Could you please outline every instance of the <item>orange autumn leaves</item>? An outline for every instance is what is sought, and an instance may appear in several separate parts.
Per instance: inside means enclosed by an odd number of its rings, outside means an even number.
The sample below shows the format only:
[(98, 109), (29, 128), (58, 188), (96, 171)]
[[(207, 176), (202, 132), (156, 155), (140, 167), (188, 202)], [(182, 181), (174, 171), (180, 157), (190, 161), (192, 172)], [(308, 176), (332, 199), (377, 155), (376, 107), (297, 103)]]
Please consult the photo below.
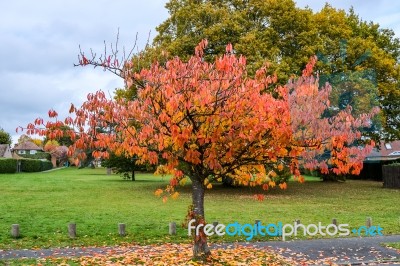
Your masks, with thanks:
[[(272, 163), (278, 172), (287, 166), (299, 182), (304, 182), (299, 170), (300, 164), (310, 169), (316, 168), (337, 173), (359, 173), (364, 156), (371, 150), (373, 142), (361, 147), (354, 147), (353, 143), (361, 138), (358, 128), (366, 126), (376, 111), (356, 117), (351, 116), (351, 110), (343, 110), (335, 117), (323, 118), (322, 114), (329, 106), (329, 95), (332, 88), (328, 85), (318, 89), (318, 79), (311, 76), (316, 59), (312, 58), (301, 78), (290, 80), (286, 86), (276, 86), (276, 76), (268, 76), (265, 67), (258, 70), (255, 77), (250, 77), (246, 71), (246, 58), (235, 55), (232, 45), (228, 45), (226, 54), (216, 58), (214, 63), (207, 62), (203, 57), (207, 41), (203, 40), (196, 48), (195, 53), (186, 63), (176, 56), (162, 65), (156, 62), (149, 68), (136, 73), (126, 70), (124, 76), (126, 83), (137, 88), (137, 97), (133, 99), (108, 99), (102, 91), (90, 94), (80, 108), (72, 106), (70, 111), (73, 115), (63, 122), (58, 120), (54, 110), (48, 114), (57, 121), (45, 123), (40, 119), (28, 129), (32, 131), (36, 130), (52, 138), (61, 132), (56, 127), (67, 125), (74, 129), (64, 133), (74, 137), (74, 143), (70, 148), (70, 153), (84, 159), (84, 150), (92, 150), (95, 157), (106, 157), (110, 151), (139, 157), (138, 163), (149, 163), (158, 165), (163, 161), (163, 173), (172, 173), (174, 177), (166, 189), (154, 192), (165, 201), (167, 195), (177, 198), (175, 187), (187, 177), (198, 178), (205, 187), (211, 189), (213, 182), (220, 182), (223, 176), (234, 180), (235, 184), (247, 186), (261, 186), (265, 190), (277, 186), (282, 189), (287, 189), (287, 182), (276, 182), (276, 173), (265, 168)], [(327, 150), (332, 151), (329, 159), (321, 157)], [(45, 129), (39, 129), (37, 124), (44, 125)]]
[(220, 247), (215, 247), (212, 258), (205, 261), (197, 260), (192, 260), (192, 247), (188, 244), (167, 244), (160, 245), (150, 245), (146, 246), (128, 245), (125, 247), (116, 247), (104, 254), (94, 254), (91, 256), (85, 256), (78, 258), (54, 258), (38, 259), (37, 265), (69, 265), (117, 265), (211, 265), (250, 265), (254, 266), (263, 265), (289, 265), (293, 264), (292, 260), (285, 258), (281, 255), (269, 249), (256, 247), (251, 247), (236, 245), (230, 245), (226, 248)]

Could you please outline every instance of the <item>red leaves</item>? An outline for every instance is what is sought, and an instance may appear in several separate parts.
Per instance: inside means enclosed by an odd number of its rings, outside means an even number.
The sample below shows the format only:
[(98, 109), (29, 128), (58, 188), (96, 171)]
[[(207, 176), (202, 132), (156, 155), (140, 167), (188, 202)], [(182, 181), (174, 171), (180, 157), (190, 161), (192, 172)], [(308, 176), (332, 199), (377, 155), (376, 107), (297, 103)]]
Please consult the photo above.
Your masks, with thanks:
[(81, 66), (85, 66), (89, 64), (89, 60), (83, 55), (82, 54), (82, 58), (79, 62)]
[(256, 194), (255, 196), (254, 194), (254, 199), (258, 201), (263, 201), (265, 199), (265, 195), (263, 194)]
[(48, 112), (48, 116), (51, 118), (54, 118), (58, 116), (58, 113), (52, 109), (51, 108)]

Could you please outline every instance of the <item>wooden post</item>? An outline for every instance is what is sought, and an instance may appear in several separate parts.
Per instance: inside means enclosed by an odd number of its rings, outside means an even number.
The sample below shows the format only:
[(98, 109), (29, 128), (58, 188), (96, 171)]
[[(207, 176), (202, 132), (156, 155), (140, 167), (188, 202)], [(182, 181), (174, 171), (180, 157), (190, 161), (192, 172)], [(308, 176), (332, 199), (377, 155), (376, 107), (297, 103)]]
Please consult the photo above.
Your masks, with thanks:
[(68, 233), (70, 238), (76, 238), (76, 225), (75, 223), (71, 223), (69, 224), (68, 225)]
[(107, 168), (107, 175), (111, 175), (112, 171), (112, 169), (111, 168)]
[(212, 223), (214, 228), (213, 227), (214, 234), (216, 231), (215, 230), (216, 226), (220, 223), (217, 221), (215, 221)]
[(171, 222), (170, 224), (169, 222), (169, 234), (172, 235), (176, 235), (176, 224), (175, 222)]
[(14, 238), (18, 238), (20, 235), (20, 231), (19, 224), (12, 224), (11, 232), (11, 236)]
[(337, 227), (337, 219), (335, 218), (332, 219), (332, 224), (336, 225)]
[(118, 226), (118, 231), (120, 236), (125, 236), (126, 234), (126, 224), (122, 223), (119, 223)]
[(366, 225), (368, 229), (369, 228), (372, 226), (372, 218), (370, 217), (368, 217), (366, 221)]

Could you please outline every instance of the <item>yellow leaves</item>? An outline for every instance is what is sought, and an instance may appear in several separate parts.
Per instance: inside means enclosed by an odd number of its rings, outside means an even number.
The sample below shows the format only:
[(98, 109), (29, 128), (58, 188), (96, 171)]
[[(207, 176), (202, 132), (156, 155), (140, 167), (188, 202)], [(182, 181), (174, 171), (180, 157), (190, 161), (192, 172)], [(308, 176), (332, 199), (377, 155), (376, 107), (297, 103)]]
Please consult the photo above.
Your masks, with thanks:
[(176, 199), (179, 197), (179, 192), (174, 192), (171, 196), (171, 198), (175, 200)]
[(275, 178), (277, 175), (275, 171), (271, 170), (268, 174), (270, 177)]
[(279, 164), (277, 168), (279, 171), (282, 171), (284, 168), (283, 164)]
[(168, 199), (167, 195), (166, 197), (165, 195), (162, 200), (164, 204), (165, 203), (166, 203)]
[(284, 190), (287, 189), (287, 183), (285, 182), (280, 184), (279, 183), (279, 187)]
[(272, 188), (273, 188), (277, 185), (276, 184), (275, 182), (271, 180), (272, 181), (269, 181), (268, 185)]
[(180, 185), (183, 186), (185, 185), (188, 179), (189, 178), (183, 177), (185, 178), (182, 178), (179, 182)]
[(154, 195), (158, 197), (162, 195), (160, 194), (163, 194), (164, 191), (161, 189), (157, 189), (154, 193)]
[(212, 188), (212, 184), (210, 182), (206, 187), (207, 189), (211, 189)]

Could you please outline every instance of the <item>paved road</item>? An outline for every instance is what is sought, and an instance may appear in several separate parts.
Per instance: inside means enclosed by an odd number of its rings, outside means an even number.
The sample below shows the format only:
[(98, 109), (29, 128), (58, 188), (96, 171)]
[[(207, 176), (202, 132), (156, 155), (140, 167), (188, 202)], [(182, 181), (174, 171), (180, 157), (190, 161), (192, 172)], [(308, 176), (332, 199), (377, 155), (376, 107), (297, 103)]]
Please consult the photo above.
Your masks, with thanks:
[[(271, 249), (278, 252), (287, 258), (292, 259), (294, 264), (307, 261), (314, 261), (316, 265), (320, 265), (331, 262), (346, 265), (350, 264), (355, 265), (380, 265), (385, 261), (389, 261), (392, 263), (384, 265), (396, 265), (400, 264), (400, 251), (382, 246), (381, 243), (386, 242), (400, 242), (400, 235), (391, 235), (389, 236), (327, 239), (286, 241), (276, 241), (249, 243), (235, 243), (242, 245)], [(106, 254), (110, 252), (114, 254), (123, 253), (127, 252), (127, 247), (122, 248), (118, 247), (105, 247), (101, 248), (72, 248), (52, 249), (30, 250), (12, 250), (8, 251), (0, 250), (0, 260), (18, 258), (32, 258), (59, 257), (71, 257), (90, 256), (96, 254)], [(214, 247), (220, 247), (229, 248), (234, 244), (215, 244)], [(136, 247), (132, 246), (130, 250), (134, 252)]]
[(346, 238), (325, 239), (307, 240), (267, 242), (253, 243), (247, 244), (260, 247), (269, 247), (286, 257), (294, 259), (296, 261), (317, 261), (316, 265), (319, 262), (331, 261), (337, 264), (345, 264), (360, 265), (373, 262), (392, 261), (394, 263), (400, 264), (400, 251), (382, 246), (381, 243), (396, 242), (400, 242), (400, 235), (394, 235), (390, 236)]

